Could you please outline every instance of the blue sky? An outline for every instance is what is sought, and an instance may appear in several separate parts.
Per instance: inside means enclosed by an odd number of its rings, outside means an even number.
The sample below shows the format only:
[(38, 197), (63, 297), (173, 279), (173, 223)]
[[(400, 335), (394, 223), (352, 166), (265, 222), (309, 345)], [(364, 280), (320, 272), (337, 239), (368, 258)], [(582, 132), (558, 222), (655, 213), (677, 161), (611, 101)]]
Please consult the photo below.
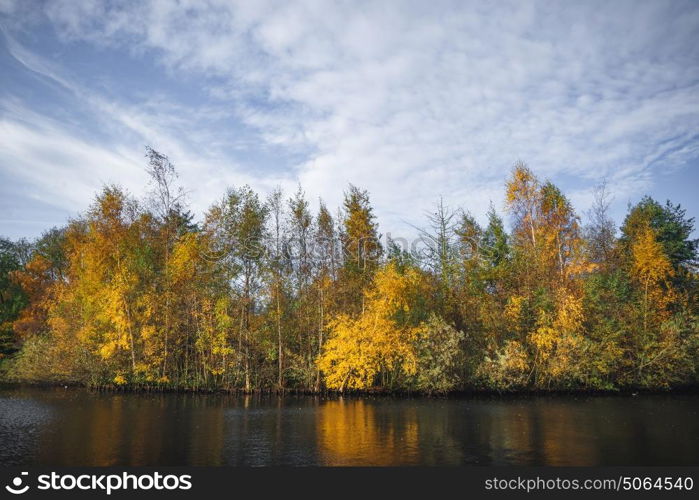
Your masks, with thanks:
[(139, 197), (147, 191), (143, 146), (149, 145), (169, 155), (178, 169), (192, 208), (199, 216), (230, 186), (247, 183), (264, 194), (278, 185), (291, 194), (301, 182), (309, 198), (337, 206), (348, 181), (370, 190), (383, 233), (411, 234), (440, 196), (452, 207), (464, 207), (482, 220), (490, 201), (502, 212), (503, 183), (514, 161), (523, 160), (539, 175), (563, 187), (584, 219), (595, 185), (605, 178), (613, 197), (612, 214), (620, 222), (628, 206), (645, 194), (683, 204), (690, 216), (699, 216), (699, 2), (511, 2), (373, 1), (323, 2), (139, 1), (0, 1), (0, 236), (31, 237), (84, 211), (103, 183), (118, 183)]

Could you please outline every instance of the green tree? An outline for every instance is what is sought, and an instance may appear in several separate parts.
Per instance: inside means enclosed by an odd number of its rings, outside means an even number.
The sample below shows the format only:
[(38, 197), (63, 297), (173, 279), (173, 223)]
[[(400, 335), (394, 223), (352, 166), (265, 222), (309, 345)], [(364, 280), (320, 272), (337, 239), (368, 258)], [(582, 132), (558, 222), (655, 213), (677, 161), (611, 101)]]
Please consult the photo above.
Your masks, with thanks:
[(25, 256), (21, 250), (21, 242), (18, 244), (4, 238), (0, 238), (0, 359), (16, 351), (16, 339), (12, 323), (16, 320), (20, 313), (27, 303), (27, 298), (18, 282), (12, 279), (12, 274), (23, 268)]
[(351, 312), (360, 311), (364, 306), (364, 292), (372, 281), (383, 250), (379, 239), (378, 228), (370, 202), (368, 192), (351, 185), (345, 195), (343, 206), (344, 210), (340, 238), (342, 245), (342, 253), (343, 263), (340, 271), (339, 284), (342, 296), (342, 307)]
[(254, 313), (259, 305), (257, 300), (261, 289), (264, 268), (266, 229), (268, 209), (260, 200), (257, 194), (248, 186), (236, 189), (230, 188), (222, 201), (211, 208), (206, 216), (205, 229), (209, 233), (212, 243), (212, 254), (224, 268), (229, 280), (234, 302), (238, 305), (239, 326), (238, 331), (237, 352), (241, 353), (241, 360), (244, 389), (249, 392), (252, 387), (253, 366), (252, 359), (259, 351), (258, 324), (258, 319)]

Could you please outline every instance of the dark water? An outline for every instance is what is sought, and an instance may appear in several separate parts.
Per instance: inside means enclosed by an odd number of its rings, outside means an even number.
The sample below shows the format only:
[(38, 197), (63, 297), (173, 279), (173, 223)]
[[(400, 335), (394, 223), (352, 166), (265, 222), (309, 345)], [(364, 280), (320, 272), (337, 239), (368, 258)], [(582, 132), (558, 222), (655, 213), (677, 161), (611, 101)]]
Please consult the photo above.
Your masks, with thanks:
[(309, 397), (241, 397), (218, 395), (164, 394), (109, 394), (70, 389), (0, 388), (0, 465), (38, 464), (55, 466), (84, 465), (418, 465), (485, 464), (558, 465), (699, 465), (699, 396), (561, 397), (438, 399), (321, 399)]

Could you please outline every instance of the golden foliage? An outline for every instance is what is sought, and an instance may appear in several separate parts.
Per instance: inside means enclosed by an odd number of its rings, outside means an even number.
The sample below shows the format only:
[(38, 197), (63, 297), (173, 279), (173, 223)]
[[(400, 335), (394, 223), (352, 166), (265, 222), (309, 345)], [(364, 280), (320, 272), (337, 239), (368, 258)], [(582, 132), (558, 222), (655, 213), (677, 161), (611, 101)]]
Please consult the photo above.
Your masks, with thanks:
[(639, 234), (636, 241), (633, 246), (633, 266), (634, 272), (638, 277), (644, 281), (648, 281), (659, 282), (674, 274), (673, 270), (668, 258), (664, 253), (661, 245), (657, 242), (655, 234), (652, 228), (647, 224)]
[(408, 375), (415, 374), (417, 360), (414, 348), (414, 340), (418, 331), (417, 327), (412, 325), (409, 319), (411, 308), (411, 298), (420, 287), (421, 277), (418, 270), (410, 268), (403, 273), (399, 272), (395, 264), (391, 263), (378, 271), (375, 277), (372, 289), (366, 293), (365, 309), (356, 319), (342, 313), (329, 323), (331, 333), (317, 362), (325, 377), (326, 385), (332, 389), (365, 389), (373, 386), (376, 376), (383, 370)]
[[(517, 163), (506, 185), (506, 206), (514, 226), (510, 235), (493, 209), (485, 232), (469, 214), (457, 226), (442, 208), (437, 217), (439, 249), (428, 262), (394, 245), (385, 260), (367, 192), (351, 187), (337, 222), (324, 207), (314, 220), (300, 190), (286, 214), (278, 203), (274, 222), (269, 207), (248, 187), (233, 189), (209, 211), (201, 228), (176, 204), (154, 214), (116, 187), (105, 187), (85, 215), (61, 230), (60, 260), (38, 250), (6, 273), (28, 304), (2, 323), (14, 330), (2, 342), (10, 356), (16, 345), (22, 346), (14, 364), (17, 378), (63, 380), (115, 385), (151, 383), (190, 387), (295, 388), (346, 390), (379, 387), (442, 392), (479, 383), (489, 388), (660, 387), (695, 381), (697, 341), (695, 246), (687, 237), (693, 225), (680, 209), (648, 203), (631, 214), (620, 239), (605, 225), (605, 251), (588, 256), (594, 238), (582, 232), (579, 219), (567, 197), (551, 182), (540, 181), (526, 165)], [(274, 234), (274, 251), (266, 255), (261, 244)], [(310, 254), (314, 242), (322, 255)]]

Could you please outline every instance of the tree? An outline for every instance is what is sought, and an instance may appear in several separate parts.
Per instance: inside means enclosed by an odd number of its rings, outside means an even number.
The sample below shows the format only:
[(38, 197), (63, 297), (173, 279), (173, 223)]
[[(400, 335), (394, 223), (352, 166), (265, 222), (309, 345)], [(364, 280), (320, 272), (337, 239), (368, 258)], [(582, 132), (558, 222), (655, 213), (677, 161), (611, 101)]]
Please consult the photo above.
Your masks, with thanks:
[(152, 192), (141, 202), (117, 186), (105, 186), (84, 214), (33, 242), (0, 240), (0, 343), (3, 375), (9, 379), (139, 387), (244, 390), (400, 390), (436, 393), (459, 389), (516, 390), (667, 388), (696, 383), (699, 361), (697, 241), (691, 239), (693, 221), (679, 205), (660, 205), (648, 197), (630, 208), (617, 239), (608, 211), (609, 198), (604, 187), (599, 189), (584, 232), (570, 200), (551, 181), (540, 181), (528, 167), (518, 162), (506, 184), (506, 207), (512, 227), (510, 233), (491, 204), (484, 228), (466, 209), (450, 209), (440, 200), (421, 233), (427, 244), (421, 256), (388, 238), (385, 254), (367, 192), (350, 185), (338, 217), (334, 217), (322, 201), (314, 218), (301, 187), (287, 200), (278, 189), (263, 202), (250, 187), (232, 188), (208, 210), (200, 227), (184, 207), (173, 166), (167, 157), (148, 148)]
[(556, 272), (562, 284), (578, 273), (588, 270), (586, 258), (583, 252), (583, 242), (580, 232), (579, 219), (568, 200), (558, 188), (550, 182), (546, 182), (541, 189), (541, 206), (539, 210), (541, 215), (540, 234), (540, 239), (543, 249), (542, 256), (544, 260), (539, 266), (546, 267), (546, 262), (556, 262)]
[(459, 331), (435, 314), (430, 314), (429, 319), (421, 324), (421, 327), (417, 329), (414, 342), (415, 346), (417, 362), (415, 378), (415, 388), (428, 394), (437, 393), (446, 393), (458, 387), (462, 382), (460, 376), (462, 371), (460, 366), (463, 362), (462, 345), (464, 338), (464, 333)]
[(670, 258), (666, 253), (654, 229), (648, 224), (637, 228), (634, 239), (631, 243), (632, 259), (631, 274), (640, 292), (640, 305), (642, 321), (641, 327), (634, 337), (635, 341), (632, 345), (632, 356), (635, 361), (633, 383), (642, 386), (666, 386), (683, 379), (693, 370), (692, 358), (696, 357), (696, 350), (699, 345), (699, 331), (686, 324), (682, 314), (672, 314), (678, 300), (678, 296), (670, 281), (675, 272)]
[(585, 229), (585, 234), (588, 245), (591, 262), (595, 263), (599, 267), (607, 268), (612, 265), (616, 240), (615, 234), (616, 230), (614, 222), (609, 215), (610, 201), (610, 195), (607, 189), (606, 183), (604, 182), (595, 187), (593, 204), (587, 215), (589, 222)]
[[(24, 330), (30, 335), (48, 335), (56, 349), (54, 363), (49, 365), (53, 373), (62, 373), (71, 378), (85, 372), (91, 377), (113, 377), (116, 382), (137, 375), (145, 352), (141, 333), (149, 324), (149, 311), (143, 300), (145, 284), (153, 262), (149, 260), (144, 239), (149, 221), (139, 209), (137, 203), (116, 187), (107, 185), (98, 196), (84, 217), (72, 222), (61, 237), (64, 252), (58, 262), (65, 262), (57, 268), (38, 250), (18, 278), (25, 289), (42, 290), (35, 294), (27, 315), (18, 319), (15, 325), (21, 330), (33, 323), (41, 326)], [(45, 240), (38, 249), (51, 248)]]
[(340, 287), (343, 299), (343, 307), (352, 312), (364, 309), (364, 291), (371, 282), (382, 253), (382, 249), (372, 208), (370, 204), (368, 192), (351, 185), (345, 195), (343, 206), (344, 210), (341, 235), (343, 264), (340, 273)]
[(288, 228), (291, 271), (291, 280), (293, 285), (294, 303), (294, 324), (297, 331), (296, 341), (297, 345), (298, 360), (296, 372), (301, 380), (301, 384), (308, 388), (312, 387), (317, 370), (314, 361), (314, 356), (316, 336), (310, 333), (316, 331), (316, 321), (314, 315), (316, 298), (312, 285), (313, 277), (312, 254), (314, 223), (304, 192), (299, 185), (296, 194), (288, 200)]
[[(320, 200), (314, 237), (313, 252), (313, 260), (316, 266), (315, 273), (315, 287), (317, 291), (317, 349), (315, 355), (315, 359), (319, 358), (322, 352), (325, 334), (327, 314), (332, 305), (335, 294), (333, 285), (337, 279), (338, 249), (335, 222), (324, 203)], [(321, 370), (316, 362), (316, 373), (315, 390), (319, 391), (321, 387)]]
[[(118, 358), (127, 353), (130, 362), (129, 371), (133, 374), (142, 349), (138, 335), (142, 322), (139, 297), (143, 283), (140, 278), (142, 272), (147, 272), (150, 263), (144, 262), (134, 257), (140, 252), (142, 234), (137, 225), (140, 214), (137, 204), (117, 187), (109, 186), (97, 197), (86, 218), (87, 231), (82, 239), (74, 232), (73, 248), (70, 256), (73, 275), (79, 280), (84, 293), (81, 298), (90, 304), (90, 308), (94, 310), (94, 322), (88, 320), (98, 354), (106, 360), (116, 357), (118, 369), (127, 370)], [(147, 224), (147, 219), (140, 218), (140, 223)]]
[(536, 249), (539, 212), (541, 201), (541, 189), (540, 182), (529, 168), (522, 162), (516, 162), (510, 177), (506, 184), (506, 206), (513, 218), (514, 233), (522, 245), (528, 245)]
[(488, 224), (483, 234), (481, 246), (481, 252), (490, 269), (496, 269), (507, 263), (510, 257), (510, 251), (507, 234), (502, 220), (498, 215), (491, 203), (487, 216), (488, 218)]
[(686, 218), (686, 211), (679, 205), (674, 205), (668, 200), (664, 207), (650, 197), (646, 196), (636, 205), (631, 207), (622, 225), (620, 243), (622, 247), (628, 254), (631, 250), (630, 246), (639, 232), (644, 232), (647, 224), (655, 231), (657, 240), (661, 244), (673, 267), (677, 272), (680, 267), (693, 268), (697, 263), (698, 255), (699, 239), (690, 239), (694, 226), (694, 218)]
[(16, 320), (27, 303), (27, 298), (20, 285), (12, 276), (22, 268), (24, 256), (16, 243), (4, 238), (0, 238), (0, 359), (14, 352), (16, 343), (15, 334), (12, 323)]
[[(441, 197), (433, 212), (427, 215), (429, 228), (425, 230), (420, 230), (421, 238), (425, 244), (422, 250), (422, 262), (437, 276), (443, 291), (450, 290), (455, 286), (455, 282), (458, 264), (458, 247), (455, 240), (457, 236), (457, 225), (455, 221), (457, 214), (443, 203)], [(468, 238), (468, 234), (463, 237)]]
[[(162, 154), (147, 146), (146, 153), (148, 160), (146, 171), (151, 179), (152, 189), (150, 193), (150, 204), (159, 224), (159, 245), (163, 260), (163, 268), (168, 270), (170, 263), (170, 258), (174, 244), (178, 236), (190, 224), (191, 216), (184, 211), (183, 204), (185, 194), (183, 188), (176, 186), (177, 173), (174, 166), (166, 155)], [(162, 308), (162, 327), (158, 326), (157, 331), (162, 329), (163, 343), (161, 375), (164, 379), (168, 377), (168, 367), (173, 310), (173, 294), (168, 272), (156, 275), (160, 280), (156, 296), (161, 304), (156, 305)]]
[(242, 354), (242, 365), (245, 391), (250, 391), (252, 387), (251, 378), (251, 357), (256, 346), (253, 334), (254, 327), (253, 323), (256, 299), (260, 290), (264, 263), (266, 228), (268, 209), (248, 186), (237, 189), (230, 188), (222, 201), (211, 208), (205, 220), (205, 228), (212, 242), (212, 254), (225, 266), (239, 311), (238, 352)]
[(278, 188), (271, 193), (267, 202), (268, 209), (270, 216), (270, 232), (272, 240), (272, 246), (268, 255), (268, 264), (270, 276), (270, 293), (273, 303), (273, 314), (277, 340), (277, 385), (280, 390), (284, 387), (284, 345), (282, 329), (282, 324), (284, 313), (282, 304), (285, 294), (289, 272), (288, 243), (284, 228), (283, 213), (282, 191)]
[(415, 375), (417, 362), (414, 343), (421, 312), (415, 305), (419, 303), (421, 276), (416, 268), (407, 269), (402, 274), (393, 263), (389, 263), (376, 274), (372, 288), (366, 292), (365, 308), (358, 316), (352, 317), (343, 313), (330, 322), (331, 333), (318, 360), (318, 364), (324, 375), (327, 387), (342, 392), (346, 389), (367, 389), (374, 385), (377, 377), (382, 376), (384, 386), (393, 387), (399, 384), (402, 378)]
[(690, 318), (696, 315), (696, 240), (689, 239), (693, 226), (693, 219), (687, 219), (683, 209), (668, 202), (664, 206), (645, 196), (638, 204), (630, 208), (622, 226), (617, 250), (622, 267), (629, 277), (633, 291), (631, 295), (632, 300), (627, 303), (628, 315), (635, 328), (628, 333), (625, 344), (630, 362), (628, 368), (631, 373), (624, 382), (644, 386), (665, 386), (686, 377), (693, 363), (687, 360), (696, 359), (695, 340), (697, 333)]
[(588, 359), (585, 355), (589, 348), (587, 344), (583, 321), (583, 303), (581, 297), (561, 287), (556, 298), (555, 309), (551, 314), (545, 310), (540, 310), (536, 329), (530, 334), (528, 339), (534, 350), (534, 384), (542, 388), (585, 386), (587, 375), (586, 371)]
[(639, 230), (632, 245), (633, 265), (632, 270), (633, 276), (637, 279), (643, 290), (643, 328), (645, 332), (648, 328), (648, 320), (649, 298), (655, 306), (660, 312), (668, 303), (671, 298), (667, 288), (667, 281), (674, 273), (670, 260), (665, 254), (663, 248), (656, 238), (655, 232), (649, 225)]

